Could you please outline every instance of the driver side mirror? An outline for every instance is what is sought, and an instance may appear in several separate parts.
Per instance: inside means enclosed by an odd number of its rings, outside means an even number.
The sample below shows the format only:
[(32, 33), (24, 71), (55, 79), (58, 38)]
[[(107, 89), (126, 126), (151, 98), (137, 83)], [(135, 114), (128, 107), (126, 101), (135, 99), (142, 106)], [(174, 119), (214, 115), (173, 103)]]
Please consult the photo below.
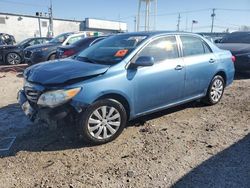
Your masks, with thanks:
[(141, 66), (142, 67), (151, 66), (153, 65), (155, 61), (154, 62), (154, 57), (150, 56), (142, 56), (138, 58), (137, 58), (135, 62), (136, 63), (132, 63), (129, 65), (133, 68), (136, 68)]

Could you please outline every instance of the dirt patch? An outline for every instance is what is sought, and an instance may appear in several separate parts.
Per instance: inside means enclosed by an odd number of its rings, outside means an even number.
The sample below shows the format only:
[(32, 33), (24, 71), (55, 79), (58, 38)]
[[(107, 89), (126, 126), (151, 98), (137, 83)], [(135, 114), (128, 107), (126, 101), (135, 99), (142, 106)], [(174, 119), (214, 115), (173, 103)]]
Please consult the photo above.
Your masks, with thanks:
[(101, 146), (89, 146), (80, 141), (73, 125), (65, 125), (55, 130), (50, 130), (40, 125), (33, 125), (28, 122), (16, 104), (16, 91), (22, 84), (22, 79), (9, 74), (7, 77), (0, 79), (1, 106), (0, 113), (0, 130), (2, 135), (16, 134), (17, 138), (10, 152), (0, 159), (0, 187), (104, 187), (226, 187), (249, 187), (250, 183), (250, 80), (242, 78), (235, 81), (233, 85), (226, 89), (223, 99), (218, 105), (208, 107), (195, 102), (144, 117), (130, 123), (119, 138), (112, 142)]

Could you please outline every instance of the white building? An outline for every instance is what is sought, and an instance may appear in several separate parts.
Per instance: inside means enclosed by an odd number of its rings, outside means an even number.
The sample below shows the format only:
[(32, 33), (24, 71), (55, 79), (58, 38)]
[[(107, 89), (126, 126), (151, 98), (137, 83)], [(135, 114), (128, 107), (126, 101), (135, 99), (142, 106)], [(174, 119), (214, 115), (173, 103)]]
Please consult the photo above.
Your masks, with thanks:
[[(31, 37), (40, 36), (39, 23), (40, 19), (41, 36), (47, 36), (49, 29), (49, 17), (40, 17), (28, 15), (15, 14), (9, 13), (0, 13), (0, 33), (6, 33), (10, 34), (14, 36), (17, 42), (25, 39)], [(123, 22), (119, 22), (106, 20), (93, 19), (87, 18), (83, 21), (66, 19), (61, 19), (53, 18), (53, 30), (55, 36), (62, 33), (66, 32), (70, 32), (84, 30), (90, 30), (101, 31), (105, 33), (110, 33), (123, 32), (127, 31), (127, 24)]]

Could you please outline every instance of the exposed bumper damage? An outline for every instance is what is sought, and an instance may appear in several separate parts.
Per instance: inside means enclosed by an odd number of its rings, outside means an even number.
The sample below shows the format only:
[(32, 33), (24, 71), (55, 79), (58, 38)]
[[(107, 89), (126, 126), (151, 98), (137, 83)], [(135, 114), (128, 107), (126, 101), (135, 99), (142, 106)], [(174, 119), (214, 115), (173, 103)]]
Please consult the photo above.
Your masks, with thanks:
[(63, 119), (69, 115), (78, 114), (82, 111), (83, 107), (79, 106), (79, 104), (72, 102), (53, 108), (44, 107), (42, 108), (33, 103), (28, 100), (23, 89), (18, 92), (18, 102), (20, 105), (26, 116), (33, 122), (37, 122), (41, 121), (44, 122), (49, 125), (52, 125), (58, 121)]

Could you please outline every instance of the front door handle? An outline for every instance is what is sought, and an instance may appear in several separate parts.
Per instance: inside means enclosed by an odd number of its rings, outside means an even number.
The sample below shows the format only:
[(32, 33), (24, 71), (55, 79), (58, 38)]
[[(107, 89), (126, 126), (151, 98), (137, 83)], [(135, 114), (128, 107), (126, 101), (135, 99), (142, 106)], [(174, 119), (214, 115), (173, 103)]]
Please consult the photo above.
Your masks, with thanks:
[(184, 67), (180, 65), (177, 65), (175, 68), (175, 70), (182, 70)]
[(209, 61), (209, 63), (214, 63), (215, 61), (216, 60), (211, 58)]

